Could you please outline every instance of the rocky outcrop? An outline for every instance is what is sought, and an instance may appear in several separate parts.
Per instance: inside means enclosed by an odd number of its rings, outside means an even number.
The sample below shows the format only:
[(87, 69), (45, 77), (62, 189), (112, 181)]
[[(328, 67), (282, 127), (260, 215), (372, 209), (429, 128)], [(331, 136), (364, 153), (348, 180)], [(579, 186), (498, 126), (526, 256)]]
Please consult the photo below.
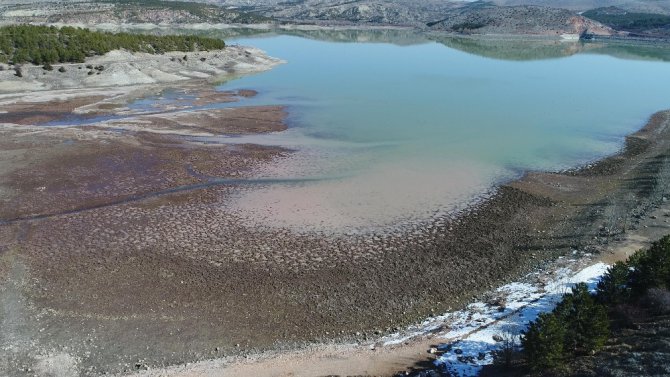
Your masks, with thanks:
[(607, 36), (616, 34), (616, 32), (611, 28), (598, 22), (584, 17), (579, 15), (572, 16), (568, 22), (572, 27), (575, 33), (581, 35), (585, 34), (594, 35)]

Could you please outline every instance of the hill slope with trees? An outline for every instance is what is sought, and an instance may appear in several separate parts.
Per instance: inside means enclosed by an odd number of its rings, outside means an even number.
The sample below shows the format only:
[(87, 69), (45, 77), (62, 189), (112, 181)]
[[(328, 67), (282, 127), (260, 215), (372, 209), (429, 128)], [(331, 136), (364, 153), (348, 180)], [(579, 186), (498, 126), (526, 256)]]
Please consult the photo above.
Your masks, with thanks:
[(583, 13), (584, 16), (602, 23), (615, 29), (628, 32), (634, 34), (664, 37), (670, 36), (670, 15), (653, 13), (632, 12), (616, 7), (608, 7), (606, 8), (599, 8), (590, 10)]
[(484, 371), (483, 376), (579, 376), (670, 375), (670, 288), (670, 235), (652, 244), (648, 249), (638, 251), (625, 261), (615, 263), (601, 279), (594, 294), (589, 293), (586, 284), (579, 284), (563, 298), (552, 312), (540, 314), (537, 320), (533, 321), (521, 338), (522, 350), (510, 362), (510, 355), (497, 366), (490, 367)]
[(104, 54), (113, 50), (126, 50), (132, 52), (142, 52), (157, 54), (173, 51), (185, 51), (183, 52), (224, 49), (225, 44), (224, 40), (195, 36), (160, 36), (119, 33), (98, 32), (80, 28), (68, 27), (59, 28), (51, 26), (15, 25), (0, 28), (0, 62), (11, 62), (15, 64), (30, 63), (38, 65), (60, 63), (83, 63), (86, 57)]

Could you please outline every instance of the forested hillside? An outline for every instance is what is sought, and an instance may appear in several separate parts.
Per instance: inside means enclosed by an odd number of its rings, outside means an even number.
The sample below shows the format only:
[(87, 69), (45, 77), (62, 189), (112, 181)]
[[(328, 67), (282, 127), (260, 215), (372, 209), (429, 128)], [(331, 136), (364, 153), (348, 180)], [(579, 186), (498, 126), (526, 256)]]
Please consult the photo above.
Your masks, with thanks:
[(593, 9), (583, 13), (584, 16), (607, 25), (618, 30), (626, 31), (637, 34), (664, 35), (670, 35), (670, 15), (650, 13), (644, 13), (630, 12), (620, 8), (614, 7)]
[(112, 50), (121, 49), (134, 52), (161, 53), (172, 51), (188, 51), (222, 49), (225, 45), (224, 41), (218, 39), (194, 36), (158, 36), (123, 33), (115, 33), (97, 32), (86, 29), (70, 27), (57, 28), (53, 27), (26, 25), (0, 27), (0, 62), (11, 62), (16, 64), (29, 62), (37, 65), (46, 64), (74, 62), (83, 62), (87, 56), (102, 55)]

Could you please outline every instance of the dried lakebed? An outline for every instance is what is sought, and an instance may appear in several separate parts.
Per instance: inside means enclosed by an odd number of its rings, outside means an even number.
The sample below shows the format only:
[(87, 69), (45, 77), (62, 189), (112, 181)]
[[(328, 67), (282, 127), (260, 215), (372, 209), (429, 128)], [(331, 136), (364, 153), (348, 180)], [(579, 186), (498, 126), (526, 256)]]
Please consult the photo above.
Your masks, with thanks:
[[(252, 225), (230, 206), (248, 186), (238, 183), (257, 179), (266, 166), (287, 160), (297, 152), (280, 146), (201, 142), (207, 137), (280, 132), (285, 129), (287, 112), (282, 106), (257, 105), (251, 92), (214, 93), (199, 86), (183, 85), (177, 99), (150, 113), (133, 110), (127, 98), (92, 89), (88, 93), (61, 92), (58, 101), (3, 104), (0, 176), (0, 251), (2, 318), (2, 369), (9, 375), (62, 371), (83, 374), (121, 373), (231, 355), (298, 347), (314, 342), (372, 340), (395, 329), (461, 306), (488, 289), (513, 279), (565, 253), (604, 251), (608, 242), (631, 230), (647, 210), (663, 202), (668, 180), (667, 152), (670, 144), (668, 111), (655, 114), (643, 130), (628, 137), (624, 152), (581, 170), (562, 173), (533, 173), (489, 192), (486, 199), (456, 215), (444, 216), (390, 232), (333, 233), (297, 232), (287, 228)], [(56, 122), (67, 115), (101, 120), (93, 125), (69, 127), (33, 125)], [(238, 101), (239, 106), (212, 109), (192, 108), (206, 105), (210, 102)], [(300, 179), (284, 185), (301, 185)]]

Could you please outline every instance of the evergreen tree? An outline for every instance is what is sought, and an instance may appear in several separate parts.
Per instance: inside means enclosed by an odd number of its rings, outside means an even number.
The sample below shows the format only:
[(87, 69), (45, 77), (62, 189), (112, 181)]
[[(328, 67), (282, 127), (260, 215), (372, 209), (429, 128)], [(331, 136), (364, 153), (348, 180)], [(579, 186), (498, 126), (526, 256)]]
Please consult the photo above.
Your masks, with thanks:
[(536, 371), (555, 368), (561, 366), (564, 360), (578, 355), (592, 353), (602, 348), (609, 336), (609, 320), (606, 309), (589, 292), (585, 283), (575, 285), (572, 292), (563, 296), (562, 300), (551, 313), (541, 314), (536, 321), (531, 323), (527, 331), (522, 338), (522, 343), (526, 357), (532, 369)]
[(522, 345), (527, 359), (532, 370), (536, 372), (559, 367), (564, 364), (564, 341), (566, 330), (566, 324), (561, 322), (557, 316), (552, 313), (541, 313), (535, 322), (531, 323), (528, 329), (522, 336)]
[(598, 350), (604, 345), (609, 335), (609, 321), (605, 307), (598, 303), (593, 296), (589, 293), (587, 285), (583, 283), (579, 283), (573, 288), (572, 293), (565, 295), (564, 299), (557, 307), (555, 311), (563, 323), (568, 324), (567, 330), (565, 334), (564, 344), (566, 353), (575, 355), (584, 354), (588, 354)]
[(606, 305), (618, 305), (626, 302), (631, 298), (630, 278), (631, 270), (628, 263), (619, 261), (610, 267), (597, 286), (597, 300)]
[(638, 297), (644, 295), (649, 288), (670, 288), (670, 236), (666, 236), (658, 241), (653, 243), (649, 249), (645, 252), (641, 252), (630, 261), (631, 269), (631, 284), (632, 294)]

